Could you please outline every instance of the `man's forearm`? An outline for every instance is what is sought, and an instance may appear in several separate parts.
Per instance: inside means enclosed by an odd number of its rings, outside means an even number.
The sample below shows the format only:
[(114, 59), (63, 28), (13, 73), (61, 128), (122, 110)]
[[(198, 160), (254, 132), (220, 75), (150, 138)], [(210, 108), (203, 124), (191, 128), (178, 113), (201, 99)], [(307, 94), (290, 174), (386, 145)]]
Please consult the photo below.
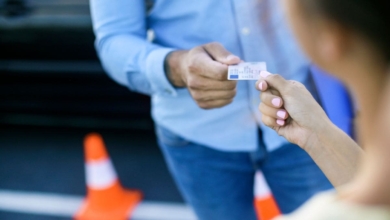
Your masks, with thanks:
[(182, 59), (181, 59), (185, 54), (188, 51), (173, 51), (166, 56), (164, 64), (164, 69), (167, 77), (171, 84), (176, 87), (186, 87), (186, 85), (182, 78), (182, 70), (183, 72), (181, 65)]
[(348, 135), (334, 125), (329, 122), (329, 126), (325, 126), (322, 132), (315, 134), (316, 138), (314, 140), (306, 150), (334, 186), (337, 187), (350, 181), (357, 171), (360, 159), (364, 152)]

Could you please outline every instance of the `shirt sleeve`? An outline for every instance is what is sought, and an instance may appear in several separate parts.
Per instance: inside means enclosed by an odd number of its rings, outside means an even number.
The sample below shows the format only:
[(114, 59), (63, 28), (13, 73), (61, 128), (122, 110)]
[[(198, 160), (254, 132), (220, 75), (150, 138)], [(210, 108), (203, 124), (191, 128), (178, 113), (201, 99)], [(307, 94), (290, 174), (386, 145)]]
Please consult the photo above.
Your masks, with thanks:
[(147, 41), (146, 10), (144, 0), (117, 0), (113, 1), (109, 0), (90, 0), (91, 11), (93, 26), (96, 37), (95, 45), (100, 59), (104, 68), (110, 77), (120, 84), (129, 87), (131, 90), (150, 95), (156, 93), (160, 93), (165, 95), (176, 96), (176, 91), (166, 77), (164, 69), (164, 61), (167, 54), (175, 49), (167, 48)]

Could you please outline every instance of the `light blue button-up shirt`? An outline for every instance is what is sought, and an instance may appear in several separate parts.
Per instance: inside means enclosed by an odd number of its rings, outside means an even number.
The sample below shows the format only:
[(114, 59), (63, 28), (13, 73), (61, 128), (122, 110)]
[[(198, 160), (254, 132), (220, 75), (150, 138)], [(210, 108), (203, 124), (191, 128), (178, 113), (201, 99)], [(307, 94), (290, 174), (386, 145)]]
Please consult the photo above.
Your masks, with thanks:
[[(246, 61), (265, 61), (269, 72), (278, 73), (289, 79), (297, 80), (306, 83), (308, 76), (309, 63), (299, 50), (287, 26), (281, 4), (282, 0), (155, 0), (153, 9), (147, 14), (145, 7), (145, 0), (91, 0), (91, 7), (94, 30), (96, 35), (96, 47), (103, 66), (110, 76), (120, 84), (138, 92), (151, 95), (152, 105), (152, 116), (156, 123), (191, 141), (224, 151), (254, 151), (258, 146), (258, 127), (262, 130), (264, 141), (269, 150), (273, 150), (288, 142), (283, 138), (278, 136), (276, 132), (262, 124), (261, 117), (258, 107), (260, 101), (258, 92), (255, 88), (255, 81), (240, 81), (237, 85), (237, 94), (233, 102), (229, 105), (218, 109), (204, 110), (198, 107), (187, 89), (176, 89), (168, 81), (164, 72), (164, 58), (170, 51), (180, 49), (190, 49), (196, 46), (212, 42), (218, 42), (225, 46), (229, 51)], [(147, 41), (147, 32), (150, 28), (154, 31), (155, 36), (152, 42)]]

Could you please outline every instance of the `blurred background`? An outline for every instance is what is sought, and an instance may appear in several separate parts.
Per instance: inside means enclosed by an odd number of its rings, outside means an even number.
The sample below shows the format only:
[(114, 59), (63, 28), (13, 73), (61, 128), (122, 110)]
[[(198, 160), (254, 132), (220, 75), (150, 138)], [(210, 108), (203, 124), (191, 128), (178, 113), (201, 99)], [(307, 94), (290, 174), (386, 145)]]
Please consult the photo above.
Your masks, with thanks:
[[(94, 39), (89, 10), (88, 0), (0, 0), (0, 191), (46, 193), (82, 196), (86, 193), (85, 186), (83, 148), (83, 138), (88, 132), (95, 131), (101, 133), (122, 183), (127, 188), (140, 189), (144, 194), (144, 200), (182, 203), (183, 201), (173, 183), (156, 143), (153, 124), (150, 115), (150, 102), (149, 97), (134, 93), (112, 81), (104, 72), (97, 58), (93, 43)], [(15, 212), (0, 209), (0, 219), (68, 219), (59, 217)]]

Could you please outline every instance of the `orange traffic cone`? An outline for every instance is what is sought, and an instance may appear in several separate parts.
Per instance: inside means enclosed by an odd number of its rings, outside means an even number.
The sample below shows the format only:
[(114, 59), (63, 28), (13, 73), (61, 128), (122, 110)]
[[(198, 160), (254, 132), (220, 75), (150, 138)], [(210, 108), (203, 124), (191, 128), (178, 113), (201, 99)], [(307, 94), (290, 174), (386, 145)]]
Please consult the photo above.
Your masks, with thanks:
[(257, 171), (255, 175), (255, 190), (254, 188), (255, 196), (255, 202), (254, 200), (256, 212), (259, 220), (270, 220), (280, 215), (280, 211), (275, 200), (262, 172), (261, 171)]
[(80, 210), (75, 214), (74, 219), (83, 220), (123, 220), (128, 218), (135, 207), (140, 201), (143, 195), (138, 191), (128, 191), (123, 189), (121, 185), (111, 162), (106, 151), (102, 137), (98, 134), (92, 133), (87, 135), (84, 141), (86, 163), (85, 167), (86, 171), (87, 193), (87, 196)]

